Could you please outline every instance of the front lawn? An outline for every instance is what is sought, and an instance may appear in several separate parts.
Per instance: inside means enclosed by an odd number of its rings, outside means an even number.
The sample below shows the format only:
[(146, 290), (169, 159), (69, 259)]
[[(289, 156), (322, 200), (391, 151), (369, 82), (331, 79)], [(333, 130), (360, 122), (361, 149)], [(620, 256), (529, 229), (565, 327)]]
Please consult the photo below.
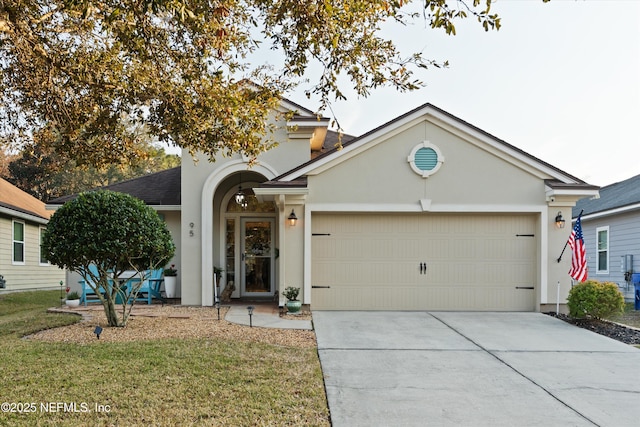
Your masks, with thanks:
[(330, 425), (321, 371), (316, 349), (279, 346), (214, 338), (200, 339), (168, 339), (125, 343), (96, 341), (90, 344), (52, 343), (24, 339), (20, 337), (44, 328), (75, 322), (75, 316), (46, 314), (46, 308), (59, 304), (59, 292), (37, 292), (10, 294), (0, 297), (0, 351), (4, 357), (0, 368), (0, 387), (3, 402), (11, 403), (8, 413), (4, 407), (0, 417), (0, 425), (149, 425), (168, 426), (199, 425), (234, 426), (265, 425)]
[(609, 320), (636, 328), (640, 328), (640, 310), (636, 311), (634, 303), (626, 303), (624, 312), (620, 314), (611, 316), (608, 320)]

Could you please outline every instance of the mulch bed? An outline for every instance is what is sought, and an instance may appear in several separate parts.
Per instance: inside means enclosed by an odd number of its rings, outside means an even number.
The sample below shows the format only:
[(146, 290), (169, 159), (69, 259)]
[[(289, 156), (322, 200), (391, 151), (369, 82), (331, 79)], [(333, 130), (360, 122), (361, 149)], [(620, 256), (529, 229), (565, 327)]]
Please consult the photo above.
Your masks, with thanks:
[(552, 312), (546, 314), (557, 318), (581, 328), (586, 329), (591, 331), (630, 345), (640, 345), (640, 330), (604, 320), (590, 319), (575, 319), (561, 313), (559, 314)]
[[(307, 348), (316, 346), (315, 332), (308, 330), (280, 329), (244, 326), (227, 322), (224, 318), (229, 307), (222, 307), (220, 311), (220, 320), (218, 320), (216, 311), (209, 307), (192, 307), (164, 305), (145, 305), (135, 306), (127, 326), (118, 328), (108, 327), (103, 307), (95, 305), (90, 308), (64, 309), (62, 311), (81, 314), (83, 318), (81, 322), (67, 326), (41, 331), (26, 338), (34, 340), (53, 342), (65, 342), (83, 344), (100, 344), (110, 342), (125, 342), (160, 339), (212, 339), (216, 338), (239, 341), (267, 343), (272, 345)], [(98, 340), (94, 333), (96, 326), (101, 326), (103, 330)], [(56, 308), (49, 311), (61, 311)], [(284, 315), (289, 319), (294, 316)], [(304, 315), (296, 318), (304, 319)]]

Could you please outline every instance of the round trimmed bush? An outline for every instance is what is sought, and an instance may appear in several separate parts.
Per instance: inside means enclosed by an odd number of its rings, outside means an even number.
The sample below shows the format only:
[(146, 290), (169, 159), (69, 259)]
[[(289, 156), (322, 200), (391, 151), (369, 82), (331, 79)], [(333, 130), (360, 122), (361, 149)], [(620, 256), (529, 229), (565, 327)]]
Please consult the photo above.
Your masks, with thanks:
[(588, 280), (572, 287), (568, 296), (568, 305), (570, 317), (579, 318), (589, 317), (597, 319), (604, 318), (623, 311), (625, 305), (623, 296), (619, 290), (617, 284), (610, 282), (602, 282), (595, 280)]

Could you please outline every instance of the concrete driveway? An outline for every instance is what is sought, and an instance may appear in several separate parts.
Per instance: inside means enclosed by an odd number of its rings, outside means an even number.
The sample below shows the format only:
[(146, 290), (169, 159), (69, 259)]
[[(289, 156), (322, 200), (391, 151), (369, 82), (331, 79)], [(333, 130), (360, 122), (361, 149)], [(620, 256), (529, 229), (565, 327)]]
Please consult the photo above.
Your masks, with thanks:
[(315, 311), (313, 318), (333, 426), (598, 426), (640, 426), (640, 350), (539, 313), (373, 312), (347, 312)]

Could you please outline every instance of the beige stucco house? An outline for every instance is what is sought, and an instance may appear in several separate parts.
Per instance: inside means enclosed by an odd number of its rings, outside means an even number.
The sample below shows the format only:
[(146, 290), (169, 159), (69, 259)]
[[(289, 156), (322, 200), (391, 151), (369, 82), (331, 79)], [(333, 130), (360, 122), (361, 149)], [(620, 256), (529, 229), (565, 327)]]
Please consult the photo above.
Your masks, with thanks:
[[(568, 220), (576, 200), (597, 194), (597, 188), (552, 166), (428, 103), (356, 138), (344, 138), (342, 149), (333, 149), (335, 134), (327, 131), (328, 119), (318, 119), (312, 111), (285, 100), (281, 108), (297, 112), (289, 123), (280, 123), (279, 146), (263, 154), (253, 167), (240, 155), (208, 162), (204, 155), (195, 161), (184, 151), (182, 167), (128, 182), (129, 190), (165, 215), (177, 244), (180, 294), (183, 304), (211, 306), (221, 289), (214, 288), (214, 268), (223, 267), (222, 287), (234, 284), (233, 298), (264, 298), (285, 303), (282, 291), (287, 286), (301, 287), (301, 299), (313, 309), (342, 310), (456, 310), (541, 311), (556, 304), (559, 284), (561, 304), (565, 301), (570, 285), (569, 271), (570, 256), (555, 262), (571, 230), (554, 225), (558, 213)], [(147, 197), (150, 180), (180, 171), (180, 187), (163, 189), (177, 197), (167, 204)]]
[(45, 204), (39, 200), (0, 178), (0, 277), (0, 292), (39, 289), (55, 289), (60, 287), (59, 282), (65, 278), (64, 271), (50, 264), (41, 248), (41, 239), (52, 212), (45, 209)]

